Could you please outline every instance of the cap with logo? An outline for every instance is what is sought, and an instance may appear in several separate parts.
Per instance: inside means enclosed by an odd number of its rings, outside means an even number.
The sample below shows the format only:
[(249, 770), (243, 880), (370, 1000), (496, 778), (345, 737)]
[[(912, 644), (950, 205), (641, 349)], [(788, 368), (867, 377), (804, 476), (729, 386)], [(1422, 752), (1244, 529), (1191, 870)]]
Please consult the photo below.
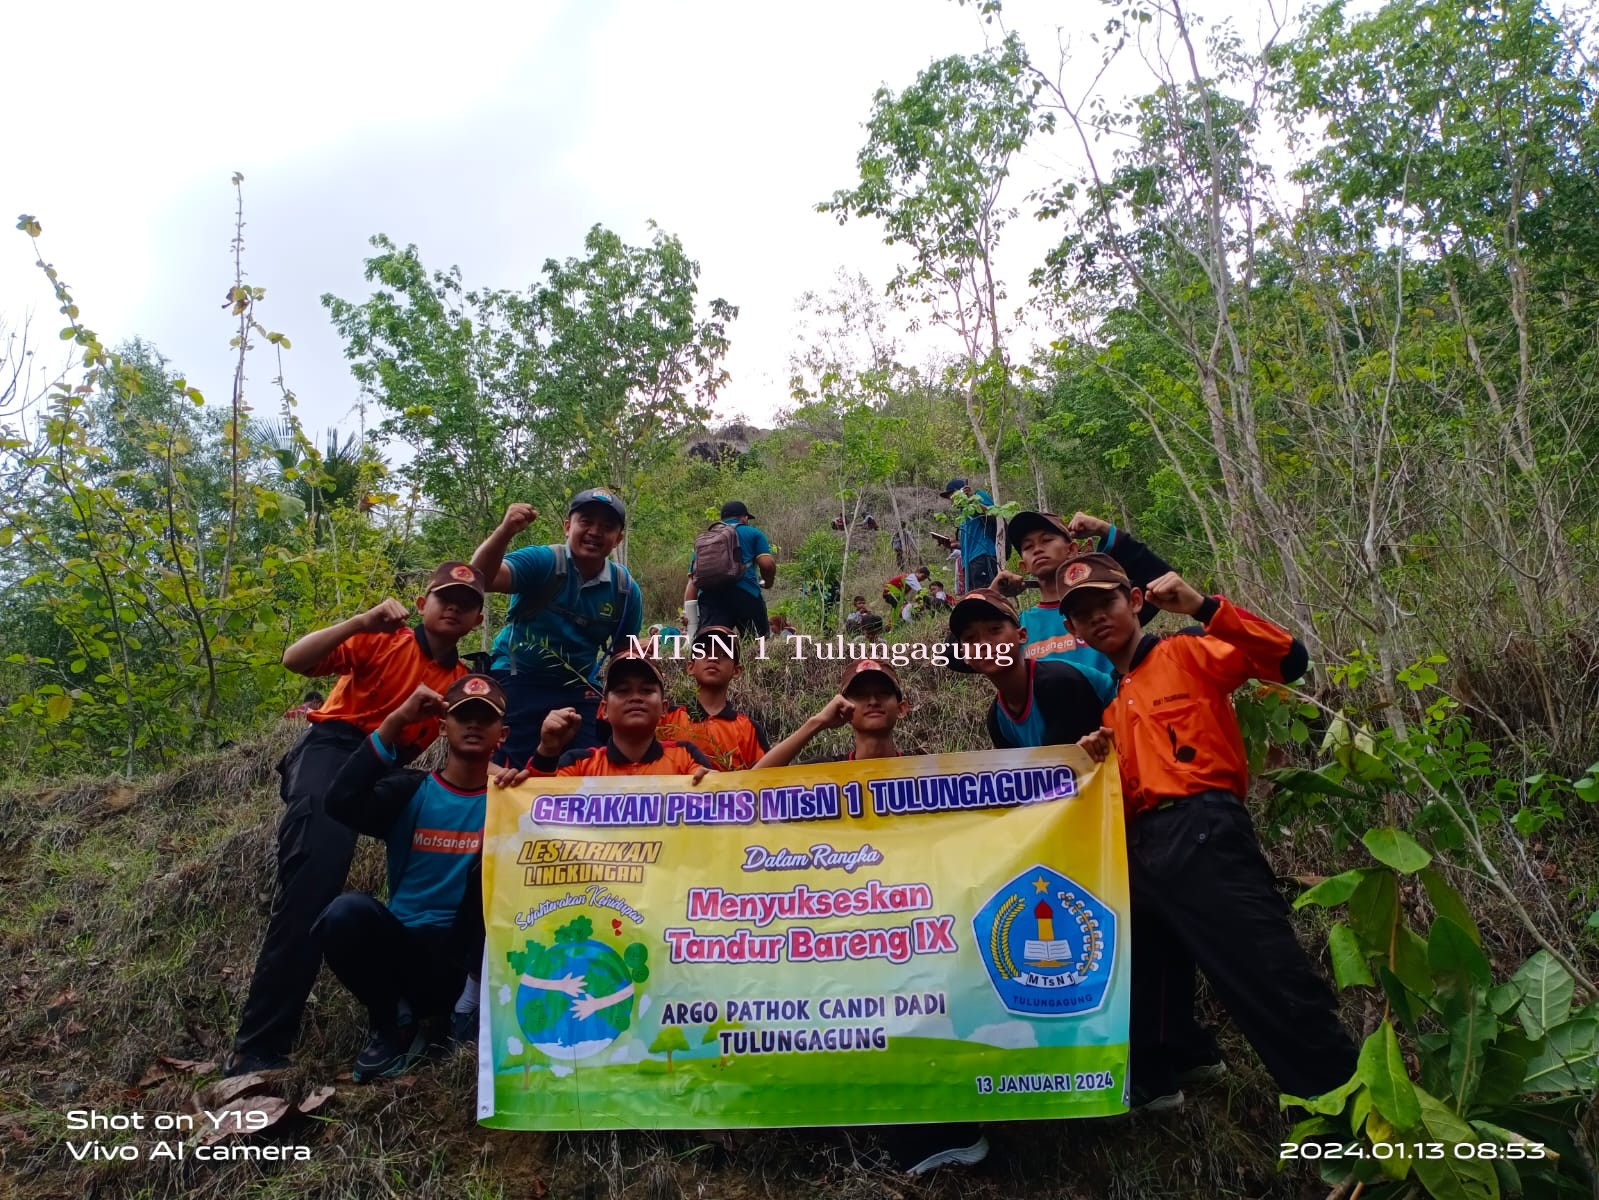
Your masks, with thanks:
[(439, 565), (430, 575), (427, 582), (425, 593), (430, 595), (434, 592), (453, 587), (462, 587), (470, 589), (481, 598), (486, 593), (486, 581), (482, 572), (468, 563), (460, 562), (446, 562)]
[(840, 684), (840, 693), (847, 696), (850, 689), (862, 675), (875, 674), (884, 677), (893, 688), (896, 695), (903, 701), (904, 694), (897, 674), (890, 665), (878, 659), (867, 658), (852, 661), (845, 667)]
[(720, 513), (720, 520), (729, 520), (741, 518), (753, 520), (753, 517), (746, 505), (740, 501), (728, 501), (721, 506)]
[(444, 698), (446, 712), (451, 712), (468, 703), (480, 702), (492, 707), (501, 717), (505, 715), (507, 707), (506, 698), (499, 684), (491, 676), (475, 673), (456, 680), (447, 691)]
[(946, 485), (944, 489), (941, 493), (942, 498), (948, 499), (956, 492), (965, 488), (967, 480), (961, 479), (951, 479)]
[(1120, 588), (1131, 589), (1132, 583), (1122, 567), (1109, 554), (1093, 553), (1072, 560), (1061, 566), (1058, 577), (1062, 593), (1060, 604), (1063, 613), (1070, 610), (1074, 593), (1080, 598), (1087, 592), (1111, 590)]
[(625, 651), (612, 656), (605, 672), (605, 690), (610, 691), (621, 677), (628, 674), (642, 674), (654, 680), (665, 691), (665, 679), (657, 663), (651, 657), (631, 651)]
[(585, 506), (595, 505), (607, 508), (624, 524), (626, 520), (626, 510), (621, 500), (606, 488), (596, 488), (583, 490), (573, 497), (568, 508), (568, 517)]
[(963, 595), (951, 610), (948, 638), (951, 642), (948, 667), (959, 673), (972, 673), (972, 668), (963, 661), (958, 651), (960, 631), (975, 620), (999, 618), (1020, 627), (1019, 612), (1013, 601), (992, 587), (973, 590)]
[(712, 653), (720, 654), (726, 647), (731, 647), (733, 660), (737, 662), (740, 656), (739, 636), (735, 628), (719, 625), (700, 627), (696, 632), (691, 644), (691, 648), (704, 647)]

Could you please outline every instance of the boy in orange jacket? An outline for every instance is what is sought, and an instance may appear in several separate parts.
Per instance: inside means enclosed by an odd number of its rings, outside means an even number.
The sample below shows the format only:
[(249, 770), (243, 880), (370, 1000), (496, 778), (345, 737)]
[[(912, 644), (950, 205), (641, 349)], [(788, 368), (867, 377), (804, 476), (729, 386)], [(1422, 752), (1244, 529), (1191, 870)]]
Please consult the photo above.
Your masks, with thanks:
[[(1204, 596), (1172, 571), (1138, 589), (1109, 555), (1090, 554), (1068, 563), (1061, 571), (1062, 608), (1072, 632), (1112, 662), (1117, 690), (1102, 719), (1113, 732), (1121, 772), (1126, 819), (1133, 934), (1131, 1057), (1135, 1102), (1169, 1108), (1181, 1103), (1180, 1074), (1217, 1062), (1214, 1041), (1191, 1018), (1196, 965), (1285, 1093), (1308, 1097), (1338, 1088), (1355, 1072), (1356, 1048), (1339, 1021), (1334, 994), (1300, 947), (1243, 803), (1249, 780), (1244, 744), (1230, 694), (1250, 678), (1285, 683), (1298, 679), (1309, 665), (1305, 647), (1284, 629), (1216, 596)], [(1146, 599), (1162, 609), (1194, 617), (1204, 628), (1203, 636), (1143, 634), (1138, 614)]]

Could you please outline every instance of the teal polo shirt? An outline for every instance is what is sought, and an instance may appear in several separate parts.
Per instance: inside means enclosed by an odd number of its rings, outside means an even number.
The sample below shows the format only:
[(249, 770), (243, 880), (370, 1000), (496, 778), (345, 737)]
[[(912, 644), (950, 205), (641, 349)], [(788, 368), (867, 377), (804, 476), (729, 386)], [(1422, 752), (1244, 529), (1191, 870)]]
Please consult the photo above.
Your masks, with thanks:
[[(542, 607), (537, 606), (555, 572), (557, 546), (537, 546), (514, 550), (504, 558), (514, 590), (506, 623), (495, 639), (491, 668), (525, 678), (528, 682), (556, 688), (599, 687), (605, 657), (642, 629), (642, 603), (638, 587), (622, 566), (608, 560), (595, 578), (585, 581), (570, 558), (561, 590)], [(624, 598), (621, 580), (631, 581)]]

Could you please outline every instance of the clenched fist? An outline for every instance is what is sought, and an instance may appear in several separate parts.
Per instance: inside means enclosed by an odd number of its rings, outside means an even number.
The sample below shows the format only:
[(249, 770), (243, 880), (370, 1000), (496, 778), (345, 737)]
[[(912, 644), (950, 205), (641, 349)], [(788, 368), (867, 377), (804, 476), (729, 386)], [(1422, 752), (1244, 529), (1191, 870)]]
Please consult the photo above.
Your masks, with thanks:
[(539, 514), (531, 504), (520, 502), (509, 505), (501, 522), (501, 528), (512, 535), (517, 534), (529, 527)]
[(1020, 596), (1026, 589), (1026, 580), (1023, 576), (1007, 570), (1000, 570), (995, 578), (993, 585), (1001, 594), (1010, 597)]
[(446, 709), (443, 696), (425, 684), (418, 684), (397, 711), (397, 715), (408, 724), (431, 717), (443, 715)]
[(384, 633), (393, 631), (404, 626), (409, 618), (409, 610), (400, 602), (392, 598), (387, 598), (363, 613), (363, 627), (366, 632)]
[(853, 703), (840, 694), (834, 696), (812, 719), (820, 730), (841, 728), (852, 720), (855, 707)]
[(547, 715), (542, 725), (538, 753), (544, 757), (557, 757), (575, 737), (582, 723), (582, 717), (575, 708), (568, 707), (553, 710)]
[(1145, 598), (1161, 610), (1187, 615), (1192, 615), (1198, 612), (1205, 599), (1204, 595), (1187, 582), (1176, 572), (1168, 572), (1149, 583), (1145, 590)]
[(1087, 537), (1102, 538), (1109, 533), (1111, 526), (1109, 522), (1081, 511), (1078, 511), (1067, 524), (1067, 532), (1070, 537), (1079, 539)]

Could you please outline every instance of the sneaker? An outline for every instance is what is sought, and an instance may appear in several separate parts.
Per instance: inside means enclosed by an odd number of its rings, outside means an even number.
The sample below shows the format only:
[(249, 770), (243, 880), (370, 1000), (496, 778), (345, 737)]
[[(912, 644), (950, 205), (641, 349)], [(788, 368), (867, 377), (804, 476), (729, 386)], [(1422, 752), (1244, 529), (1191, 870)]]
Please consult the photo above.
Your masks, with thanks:
[(971, 1165), (983, 1161), (989, 1153), (989, 1143), (975, 1123), (895, 1126), (880, 1130), (879, 1139), (897, 1168), (908, 1176), (919, 1176), (940, 1166), (960, 1164)]
[(1175, 1111), (1181, 1108), (1185, 1102), (1184, 1093), (1179, 1089), (1153, 1095), (1135, 1085), (1131, 1089), (1129, 1104), (1130, 1112), (1161, 1113)]
[(352, 1077), (355, 1083), (364, 1083), (379, 1078), (399, 1075), (414, 1063), (425, 1049), (426, 1037), (416, 1023), (374, 1029), (365, 1048), (357, 1059), (352, 1069)]
[(249, 1074), (283, 1070), (292, 1066), (292, 1060), (282, 1055), (262, 1055), (234, 1050), (227, 1054), (222, 1063), (223, 1078), (230, 1078)]
[(1175, 1081), (1181, 1086), (1205, 1087), (1218, 1083), (1228, 1075), (1228, 1069), (1225, 1062), (1219, 1060), (1209, 1063), (1199, 1064), (1178, 1072)]

